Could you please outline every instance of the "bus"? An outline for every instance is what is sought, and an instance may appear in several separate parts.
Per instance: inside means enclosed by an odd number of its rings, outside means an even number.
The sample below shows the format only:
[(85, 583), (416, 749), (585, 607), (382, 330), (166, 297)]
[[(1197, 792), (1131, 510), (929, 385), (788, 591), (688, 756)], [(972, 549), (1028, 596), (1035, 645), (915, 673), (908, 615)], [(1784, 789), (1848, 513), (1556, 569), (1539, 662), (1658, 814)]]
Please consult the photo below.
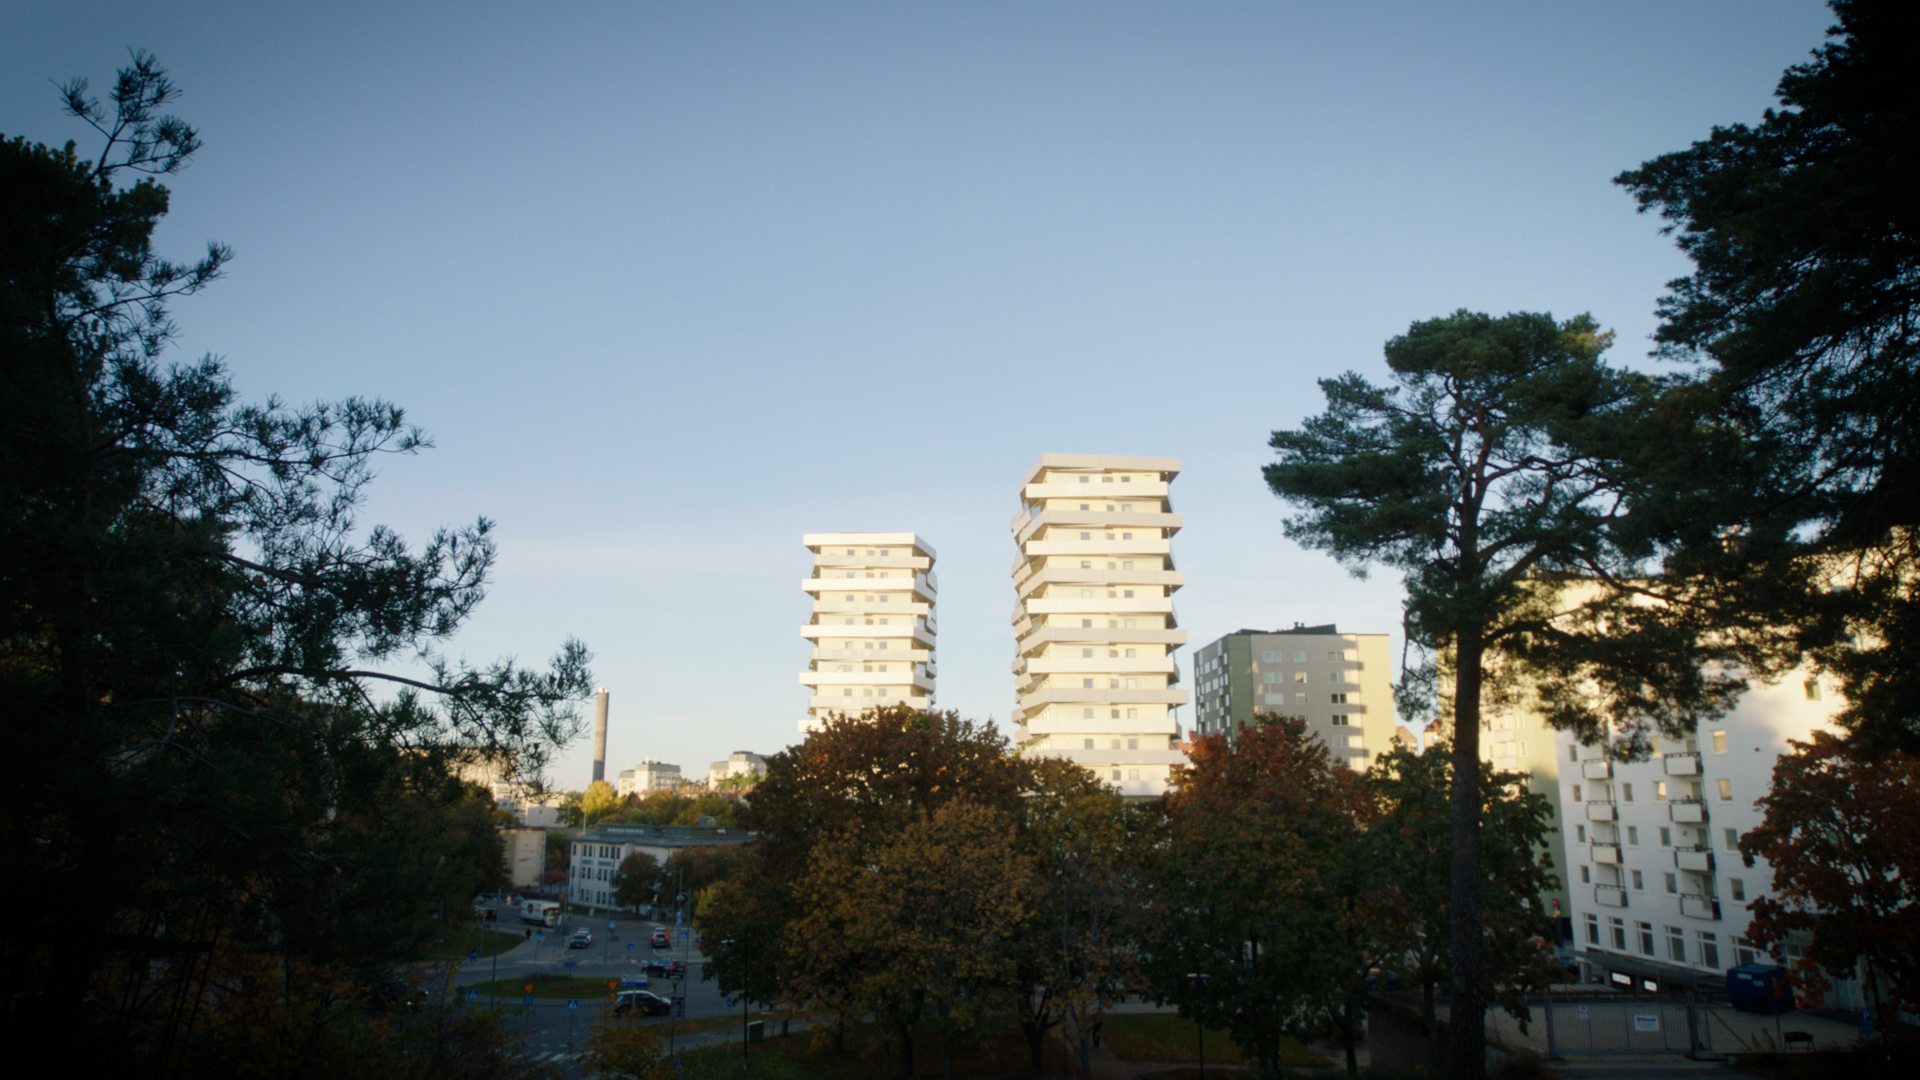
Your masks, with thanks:
[(557, 925), (561, 905), (555, 901), (537, 900), (524, 900), (521, 906), (521, 918), (524, 923), (551, 927)]

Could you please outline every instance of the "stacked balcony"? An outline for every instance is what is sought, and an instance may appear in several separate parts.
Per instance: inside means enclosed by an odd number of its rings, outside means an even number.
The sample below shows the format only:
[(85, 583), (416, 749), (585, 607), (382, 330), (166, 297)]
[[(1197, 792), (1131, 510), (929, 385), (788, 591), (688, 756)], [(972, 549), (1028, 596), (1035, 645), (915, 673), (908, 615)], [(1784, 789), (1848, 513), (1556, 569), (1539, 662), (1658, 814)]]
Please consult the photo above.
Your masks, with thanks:
[(1715, 868), (1714, 855), (1710, 850), (1698, 847), (1692, 848), (1675, 848), (1674, 853), (1675, 866), (1681, 870), (1699, 873), (1712, 873)]
[(1683, 916), (1696, 919), (1716, 921), (1721, 918), (1720, 905), (1717, 899), (1697, 894), (1683, 894), (1680, 898), (1681, 912)]
[(1685, 752), (1663, 754), (1663, 767), (1666, 776), (1697, 776), (1701, 774), (1701, 761), (1699, 752)]
[(1680, 824), (1704, 824), (1709, 820), (1706, 805), (1700, 798), (1675, 798), (1669, 802), (1670, 817), (1673, 822)]

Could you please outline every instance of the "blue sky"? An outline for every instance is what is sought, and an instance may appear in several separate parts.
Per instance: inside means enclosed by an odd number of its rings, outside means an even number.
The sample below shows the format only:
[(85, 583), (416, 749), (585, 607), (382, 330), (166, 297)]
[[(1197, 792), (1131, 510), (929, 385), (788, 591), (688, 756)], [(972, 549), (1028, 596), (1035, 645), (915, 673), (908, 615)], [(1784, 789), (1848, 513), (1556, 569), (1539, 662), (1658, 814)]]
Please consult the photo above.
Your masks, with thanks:
[[(65, 3), (0, 5), (0, 134), (90, 145), (58, 112), (51, 81), (85, 74), (104, 89), (131, 46), (154, 50), (186, 91), (176, 110), (201, 130), (206, 147), (180, 177), (160, 244), (180, 257), (217, 238), (238, 252), (227, 280), (176, 307), (182, 356), (223, 355), (244, 394), (302, 401), (363, 394), (395, 400), (436, 437), (435, 451), (387, 463), (365, 516), (414, 536), (483, 514), (498, 521), (502, 553), (490, 599), (451, 650), (474, 659), (546, 657), (567, 633), (586, 639), (614, 699), (610, 769), (652, 756), (696, 771), (732, 750), (784, 747), (804, 712), (806, 531), (917, 530), (940, 550), (940, 703), (1004, 725), (1013, 694), (1009, 523), (1023, 469), (1044, 451), (1179, 456), (1177, 561), (1190, 582), (1175, 600), (1194, 647), (1235, 629), (1321, 622), (1398, 636), (1399, 594), (1391, 577), (1359, 580), (1282, 536), (1284, 509), (1260, 483), (1267, 435), (1320, 409), (1319, 377), (1381, 370), (1380, 344), (1415, 320), (1456, 310), (1590, 312), (1619, 335), (1615, 361), (1644, 365), (1660, 287), (1687, 266), (1610, 177), (1766, 107), (1779, 72), (1818, 45), (1831, 15), (1809, 0), (1666, 3), (805, 3)], [(571, 747), (552, 781), (584, 784), (586, 742)]]

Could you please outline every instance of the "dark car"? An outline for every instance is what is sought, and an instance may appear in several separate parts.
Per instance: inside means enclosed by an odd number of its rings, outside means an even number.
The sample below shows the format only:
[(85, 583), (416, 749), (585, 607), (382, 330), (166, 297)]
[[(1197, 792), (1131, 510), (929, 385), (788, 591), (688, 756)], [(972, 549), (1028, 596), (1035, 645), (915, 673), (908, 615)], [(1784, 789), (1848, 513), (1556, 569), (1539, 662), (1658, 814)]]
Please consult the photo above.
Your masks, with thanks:
[(671, 979), (685, 978), (686, 966), (684, 962), (676, 960), (653, 959), (646, 962), (643, 969), (647, 976)]
[(672, 1006), (669, 1000), (645, 990), (621, 991), (616, 997), (613, 1008), (614, 1015), (624, 1015), (635, 1013), (644, 1016), (666, 1016), (671, 1010)]
[(651, 935), (650, 944), (652, 948), (658, 949), (669, 948), (671, 944), (668, 932), (663, 929), (655, 929)]
[(568, 943), (568, 949), (588, 949), (592, 943), (592, 932), (584, 928), (574, 932)]

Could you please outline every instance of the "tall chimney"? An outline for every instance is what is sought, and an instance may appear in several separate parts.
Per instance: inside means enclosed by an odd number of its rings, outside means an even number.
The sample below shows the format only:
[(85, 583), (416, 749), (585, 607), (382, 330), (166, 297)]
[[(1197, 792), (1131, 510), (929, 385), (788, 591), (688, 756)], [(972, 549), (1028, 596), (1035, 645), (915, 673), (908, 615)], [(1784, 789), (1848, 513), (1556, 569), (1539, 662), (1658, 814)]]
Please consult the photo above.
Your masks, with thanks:
[(608, 721), (609, 693), (608, 688), (602, 687), (596, 691), (596, 712), (593, 757), (592, 780), (596, 782), (604, 781), (605, 775), (606, 742)]

